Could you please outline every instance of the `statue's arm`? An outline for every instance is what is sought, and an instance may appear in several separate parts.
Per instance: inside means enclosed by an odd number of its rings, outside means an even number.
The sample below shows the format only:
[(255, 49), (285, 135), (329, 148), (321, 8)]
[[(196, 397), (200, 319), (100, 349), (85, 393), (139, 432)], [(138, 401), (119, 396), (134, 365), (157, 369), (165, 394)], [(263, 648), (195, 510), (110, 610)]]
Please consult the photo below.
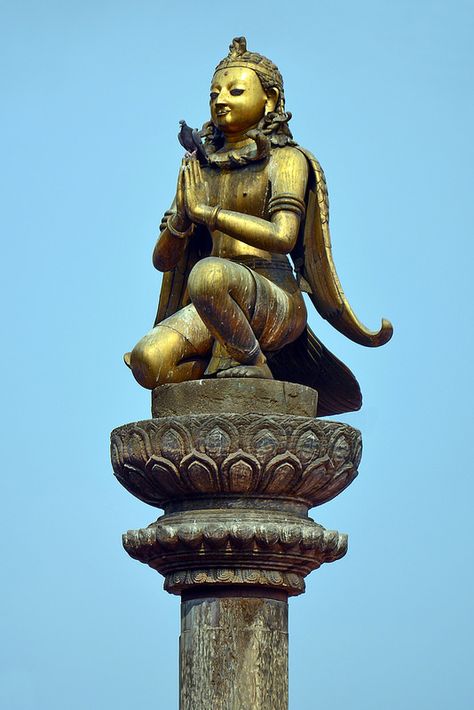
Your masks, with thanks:
[(181, 218), (176, 211), (176, 198), (170, 209), (164, 215), (160, 227), (160, 234), (155, 245), (152, 258), (153, 264), (158, 271), (165, 272), (174, 268), (180, 260), (186, 249), (188, 241), (187, 237), (181, 238), (170, 232), (168, 225), (168, 220), (171, 216), (172, 223), (175, 231), (185, 234), (191, 224), (189, 220)]
[(298, 233), (300, 218), (297, 214), (286, 211), (278, 211), (272, 216), (271, 221), (248, 215), (227, 210), (220, 210), (215, 221), (215, 229), (229, 236), (237, 239), (253, 247), (272, 253), (289, 254), (295, 245)]
[[(270, 168), (270, 179), (272, 187), (272, 199), (269, 206), (270, 220), (264, 219), (243, 213), (222, 209), (217, 206), (210, 206), (200, 203), (194, 211), (193, 217), (207, 225), (211, 231), (217, 230), (257, 248), (274, 253), (286, 254), (292, 251), (297, 239), (300, 221), (304, 211), (304, 199), (308, 175), (308, 166), (304, 155), (295, 148), (278, 149), (272, 156)], [(199, 167), (196, 166), (196, 183), (199, 183)], [(188, 178), (187, 190), (192, 187)]]

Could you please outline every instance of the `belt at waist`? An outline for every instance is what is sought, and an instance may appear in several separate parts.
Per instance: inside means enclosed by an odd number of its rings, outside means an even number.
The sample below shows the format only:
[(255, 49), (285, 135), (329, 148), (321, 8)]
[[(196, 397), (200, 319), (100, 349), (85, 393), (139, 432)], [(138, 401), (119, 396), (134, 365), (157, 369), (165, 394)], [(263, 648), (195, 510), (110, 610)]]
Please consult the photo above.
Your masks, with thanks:
[(271, 261), (250, 256), (244, 255), (228, 259), (235, 263), (239, 263), (249, 268), (256, 270), (266, 270), (264, 271), (277, 270), (293, 273), (293, 269), (287, 257), (283, 255), (277, 255), (277, 258), (271, 260)]

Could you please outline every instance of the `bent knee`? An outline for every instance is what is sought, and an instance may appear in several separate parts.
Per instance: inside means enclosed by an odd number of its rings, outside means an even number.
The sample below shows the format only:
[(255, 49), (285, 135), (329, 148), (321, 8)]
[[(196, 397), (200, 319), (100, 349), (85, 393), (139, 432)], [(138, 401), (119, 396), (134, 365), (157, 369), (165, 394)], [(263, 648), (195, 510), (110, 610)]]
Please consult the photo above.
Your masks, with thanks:
[(192, 301), (206, 299), (212, 295), (214, 298), (216, 293), (222, 293), (228, 291), (229, 285), (229, 261), (218, 257), (206, 257), (198, 262), (190, 272), (188, 280), (188, 289), (189, 295)]
[(134, 376), (139, 384), (148, 389), (152, 389), (161, 384), (168, 381), (169, 374), (175, 366), (181, 355), (181, 340), (179, 335), (168, 329), (160, 328), (159, 326), (139, 341), (132, 351), (130, 357), (130, 366)]
[(155, 348), (142, 339), (133, 349), (130, 355), (130, 367), (135, 378), (140, 385), (148, 389), (152, 389), (156, 386), (158, 367), (156, 348)]

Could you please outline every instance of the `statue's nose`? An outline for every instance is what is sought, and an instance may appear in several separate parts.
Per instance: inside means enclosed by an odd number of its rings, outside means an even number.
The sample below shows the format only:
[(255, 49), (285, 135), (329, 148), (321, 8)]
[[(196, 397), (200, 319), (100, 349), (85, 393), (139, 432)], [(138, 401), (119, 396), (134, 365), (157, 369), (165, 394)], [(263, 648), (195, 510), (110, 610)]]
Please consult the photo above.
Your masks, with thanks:
[(221, 89), (216, 99), (216, 106), (223, 106), (227, 105), (229, 96), (229, 94), (225, 89)]

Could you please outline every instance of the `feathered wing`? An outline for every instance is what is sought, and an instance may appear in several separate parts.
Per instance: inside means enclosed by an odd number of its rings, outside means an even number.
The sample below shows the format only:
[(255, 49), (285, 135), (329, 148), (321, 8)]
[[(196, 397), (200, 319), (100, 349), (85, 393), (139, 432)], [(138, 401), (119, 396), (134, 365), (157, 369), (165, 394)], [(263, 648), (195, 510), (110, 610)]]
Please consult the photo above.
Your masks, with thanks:
[[(306, 202), (306, 213), (292, 257), (299, 279), (300, 288), (308, 293), (319, 314), (344, 335), (359, 344), (375, 347), (385, 344), (392, 336), (393, 328), (389, 321), (383, 319), (380, 331), (370, 331), (357, 318), (345, 296), (333, 262), (329, 229), (329, 206), (327, 189), (323, 171), (317, 160), (309, 151), (299, 148), (308, 160), (309, 172)], [(308, 327), (298, 339), (271, 357), (271, 368), (275, 377), (314, 387), (319, 392), (318, 414), (322, 416), (358, 410), (362, 403), (360, 388), (356, 379), (350, 370), (327, 349)]]
[(380, 331), (370, 331), (358, 319), (351, 307), (344, 293), (333, 262), (329, 226), (329, 207), (327, 187), (323, 171), (318, 161), (309, 151), (299, 148), (307, 159), (310, 167), (306, 205), (306, 217), (302, 225), (296, 248), (292, 255), (301, 277), (309, 284), (309, 295), (319, 314), (341, 333), (355, 342), (364, 346), (377, 347), (386, 343), (393, 335), (393, 328), (389, 320), (383, 319)]
[(362, 397), (359, 385), (355, 377), (348, 367), (332, 354), (316, 336), (308, 326), (299, 338), (276, 353), (268, 353), (269, 364), (275, 379), (287, 381), (312, 387), (318, 391), (318, 416), (326, 416), (339, 414), (360, 409), (362, 402)]

